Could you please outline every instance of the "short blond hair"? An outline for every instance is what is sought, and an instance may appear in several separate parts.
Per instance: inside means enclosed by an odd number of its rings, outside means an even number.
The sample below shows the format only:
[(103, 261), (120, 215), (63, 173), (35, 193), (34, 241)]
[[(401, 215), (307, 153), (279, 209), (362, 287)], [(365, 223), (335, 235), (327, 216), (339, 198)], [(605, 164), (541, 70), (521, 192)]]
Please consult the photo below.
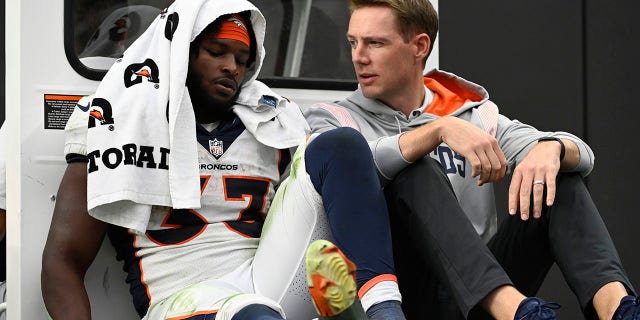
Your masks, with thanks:
[(350, 0), (350, 8), (351, 12), (364, 7), (371, 7), (375, 6), (382, 7), (387, 7), (392, 10), (397, 20), (398, 27), (405, 42), (408, 42), (414, 36), (421, 33), (426, 33), (429, 37), (431, 41), (431, 47), (429, 53), (430, 54), (437, 35), (439, 22), (438, 15), (429, 0)]

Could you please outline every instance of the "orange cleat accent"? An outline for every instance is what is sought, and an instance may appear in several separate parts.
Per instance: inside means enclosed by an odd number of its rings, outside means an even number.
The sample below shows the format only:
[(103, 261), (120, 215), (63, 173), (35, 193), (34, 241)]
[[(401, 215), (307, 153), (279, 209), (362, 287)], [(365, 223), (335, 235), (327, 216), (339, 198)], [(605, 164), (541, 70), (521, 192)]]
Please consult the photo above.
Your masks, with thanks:
[(330, 317), (341, 313), (352, 305), (356, 299), (357, 289), (355, 278), (356, 266), (332, 243), (326, 240), (316, 240), (308, 247), (306, 257), (307, 278), (310, 291), (316, 309), (321, 316), (326, 317)]

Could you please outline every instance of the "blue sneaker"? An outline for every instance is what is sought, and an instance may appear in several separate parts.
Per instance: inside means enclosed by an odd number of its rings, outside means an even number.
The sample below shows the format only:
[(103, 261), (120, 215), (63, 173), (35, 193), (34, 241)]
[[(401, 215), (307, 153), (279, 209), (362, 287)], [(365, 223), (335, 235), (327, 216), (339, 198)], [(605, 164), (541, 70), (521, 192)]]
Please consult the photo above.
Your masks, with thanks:
[(622, 299), (620, 304), (616, 310), (612, 319), (613, 320), (640, 320), (640, 296), (636, 297), (632, 296), (627, 296)]
[(556, 314), (554, 310), (559, 308), (561, 306), (556, 303), (550, 303), (536, 297), (529, 297), (524, 300), (519, 304), (514, 320), (557, 320)]

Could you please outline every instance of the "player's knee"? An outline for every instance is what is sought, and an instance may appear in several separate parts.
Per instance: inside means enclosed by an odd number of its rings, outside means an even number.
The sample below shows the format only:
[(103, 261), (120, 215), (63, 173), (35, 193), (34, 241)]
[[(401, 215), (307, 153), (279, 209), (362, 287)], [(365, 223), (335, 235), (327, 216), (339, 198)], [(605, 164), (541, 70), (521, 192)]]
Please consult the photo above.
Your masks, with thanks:
[(321, 134), (312, 141), (307, 148), (306, 153), (307, 157), (312, 157), (316, 158), (320, 157), (335, 158), (356, 158), (369, 155), (371, 153), (367, 142), (360, 132), (350, 127), (341, 127)]

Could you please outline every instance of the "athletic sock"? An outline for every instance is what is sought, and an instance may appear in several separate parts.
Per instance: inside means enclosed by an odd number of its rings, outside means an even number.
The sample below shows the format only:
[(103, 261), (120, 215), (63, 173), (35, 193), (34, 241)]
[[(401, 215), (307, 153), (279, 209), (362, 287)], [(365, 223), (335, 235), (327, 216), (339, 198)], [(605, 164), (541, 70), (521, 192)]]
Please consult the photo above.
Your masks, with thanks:
[(405, 317), (401, 308), (401, 305), (399, 301), (389, 300), (374, 305), (369, 308), (366, 313), (370, 320), (405, 320)]

